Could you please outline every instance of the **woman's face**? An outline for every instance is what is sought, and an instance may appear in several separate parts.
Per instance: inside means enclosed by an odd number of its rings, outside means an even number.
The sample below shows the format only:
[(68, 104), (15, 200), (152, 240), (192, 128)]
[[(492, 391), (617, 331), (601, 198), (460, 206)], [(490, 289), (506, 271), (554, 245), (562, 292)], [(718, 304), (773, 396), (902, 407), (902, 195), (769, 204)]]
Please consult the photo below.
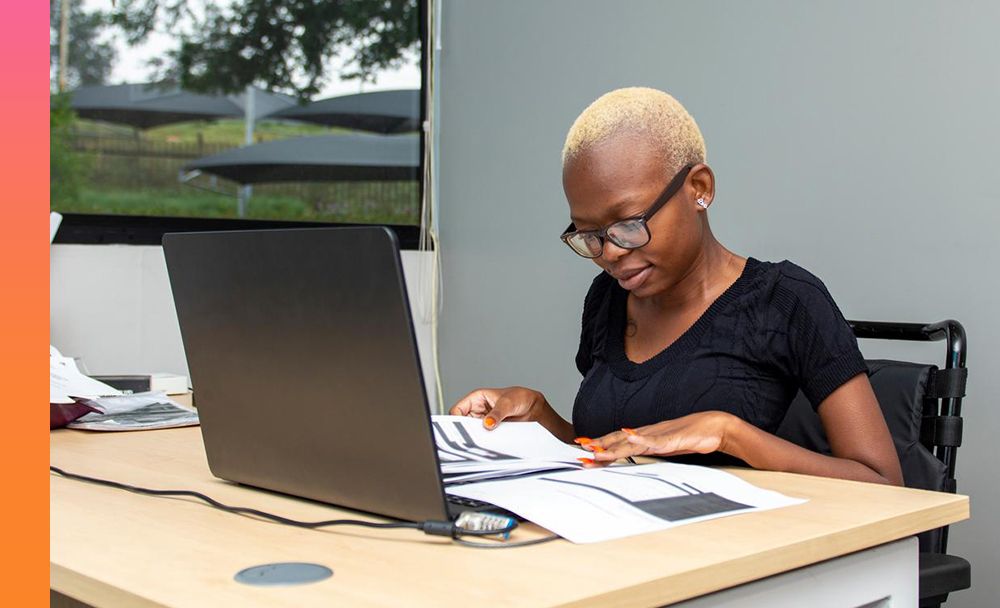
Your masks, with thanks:
[[(579, 155), (563, 169), (563, 187), (569, 203), (571, 220), (578, 230), (600, 229), (614, 222), (643, 214), (664, 190), (674, 175), (667, 173), (661, 155), (640, 135), (627, 134), (614, 137), (593, 147)], [(666, 292), (686, 275), (701, 253), (707, 230), (701, 214), (705, 211), (695, 203), (700, 196), (710, 203), (714, 190), (714, 178), (707, 166), (698, 163), (692, 170), (680, 189), (647, 223), (651, 236), (649, 243), (637, 249), (624, 249), (605, 239), (603, 255), (592, 260), (637, 297), (646, 297)]]

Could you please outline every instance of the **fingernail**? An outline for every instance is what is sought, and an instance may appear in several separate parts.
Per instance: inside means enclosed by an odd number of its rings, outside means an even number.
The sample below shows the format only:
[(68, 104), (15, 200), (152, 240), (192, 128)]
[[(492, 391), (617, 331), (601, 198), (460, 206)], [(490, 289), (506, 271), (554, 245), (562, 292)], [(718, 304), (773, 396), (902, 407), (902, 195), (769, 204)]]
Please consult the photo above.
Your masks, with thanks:
[(636, 431), (634, 429), (630, 428), (622, 428), (621, 431), (628, 435), (636, 435)]
[(596, 453), (602, 453), (606, 451), (606, 449), (600, 446), (596, 445), (591, 445), (586, 447)]
[(591, 438), (585, 437), (579, 437), (575, 439), (574, 438), (574, 442), (582, 446), (585, 446), (589, 444), (593, 441)]
[(577, 460), (584, 464), (595, 464), (595, 460), (590, 458), (582, 457), (578, 458), (577, 459)]
[(494, 428), (497, 424), (496, 420), (494, 418), (490, 417), (486, 417), (485, 419), (484, 417), (484, 424), (486, 428), (490, 429)]

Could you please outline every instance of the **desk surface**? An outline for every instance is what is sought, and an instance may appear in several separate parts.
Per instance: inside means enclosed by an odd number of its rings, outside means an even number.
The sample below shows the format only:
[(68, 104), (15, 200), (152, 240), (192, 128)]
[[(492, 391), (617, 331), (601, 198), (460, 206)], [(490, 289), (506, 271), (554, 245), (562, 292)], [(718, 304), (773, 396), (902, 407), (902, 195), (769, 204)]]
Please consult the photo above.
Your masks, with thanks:
[[(802, 505), (688, 525), (656, 533), (591, 545), (573, 545), (562, 540), (536, 546), (496, 550), (468, 548), (408, 530), (382, 531), (352, 528), (311, 531), (262, 522), (218, 511), (193, 501), (149, 497), (51, 476), (51, 586), (55, 590), (95, 605), (166, 606), (298, 606), (473, 605), (520, 606), (589, 605), (654, 606), (694, 597), (891, 541), (968, 518), (968, 497), (789, 474), (737, 469), (732, 472), (756, 485), (810, 500)], [(126, 433), (91, 433), (61, 429), (51, 434), (51, 463), (70, 471), (160, 489), (196, 489), (228, 504), (253, 507), (299, 519), (358, 518), (358, 514), (316, 503), (242, 487), (213, 478), (208, 469), (198, 428)], [(301, 587), (253, 588), (233, 582), (234, 573), (249, 566), (282, 561), (318, 562), (335, 570), (333, 578)], [(540, 533), (527, 525), (514, 536), (524, 540)]]

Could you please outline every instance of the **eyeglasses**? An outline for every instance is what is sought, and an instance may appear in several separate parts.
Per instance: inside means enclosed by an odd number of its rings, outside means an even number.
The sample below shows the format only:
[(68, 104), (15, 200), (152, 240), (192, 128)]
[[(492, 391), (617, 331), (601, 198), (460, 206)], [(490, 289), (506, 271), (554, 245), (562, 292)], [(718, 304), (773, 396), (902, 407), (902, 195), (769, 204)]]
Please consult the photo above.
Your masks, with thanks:
[(640, 216), (624, 219), (597, 230), (578, 231), (572, 222), (560, 237), (574, 252), (583, 257), (592, 259), (599, 257), (603, 254), (605, 238), (622, 249), (635, 249), (645, 246), (650, 241), (651, 237), (647, 223), (649, 219), (667, 203), (680, 189), (694, 165), (690, 164), (682, 168), (671, 180), (665, 189), (648, 209)]

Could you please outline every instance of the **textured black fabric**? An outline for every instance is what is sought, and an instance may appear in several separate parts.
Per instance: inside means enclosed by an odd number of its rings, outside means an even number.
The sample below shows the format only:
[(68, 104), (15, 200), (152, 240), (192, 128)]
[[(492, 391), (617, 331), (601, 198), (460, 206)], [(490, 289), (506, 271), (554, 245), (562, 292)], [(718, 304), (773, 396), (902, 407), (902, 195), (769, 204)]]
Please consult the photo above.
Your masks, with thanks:
[[(775, 432), (797, 392), (802, 389), (816, 408), (834, 390), (851, 378), (867, 370), (853, 333), (820, 279), (790, 262), (770, 263), (749, 258), (742, 274), (685, 333), (666, 349), (643, 363), (633, 363), (624, 352), (627, 294), (606, 272), (596, 277), (585, 300), (580, 345), (575, 363), (584, 377), (574, 405), (573, 424), (578, 435), (596, 437), (626, 427), (638, 427), (700, 411), (717, 410), (730, 412), (766, 431)], [(719, 457), (685, 459), (702, 463), (727, 461)]]

